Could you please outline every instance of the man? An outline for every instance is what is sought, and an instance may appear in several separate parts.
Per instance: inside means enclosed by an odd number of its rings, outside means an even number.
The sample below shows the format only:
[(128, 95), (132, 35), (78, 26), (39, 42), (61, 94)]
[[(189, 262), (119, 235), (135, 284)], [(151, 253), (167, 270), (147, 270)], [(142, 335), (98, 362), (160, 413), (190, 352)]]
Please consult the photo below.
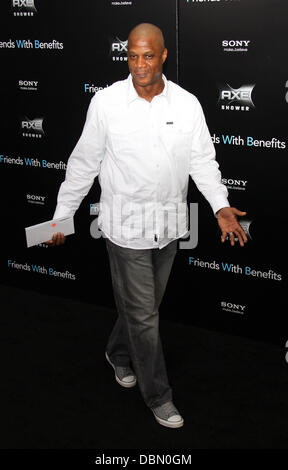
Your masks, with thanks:
[[(222, 243), (229, 234), (231, 246), (235, 244), (236, 236), (241, 246), (248, 240), (236, 217), (246, 213), (230, 207), (227, 197), (227, 189), (222, 183), (214, 148), (201, 107), (196, 97), (167, 79), (162, 73), (162, 66), (168, 56), (161, 30), (153, 25), (144, 23), (137, 26), (130, 32), (128, 40), (128, 62), (130, 74), (126, 80), (122, 80), (99, 92), (92, 98), (82, 134), (68, 161), (65, 181), (61, 184), (54, 218), (73, 215), (92, 185), (95, 177), (99, 175), (101, 190), (99, 225), (105, 237), (110, 263), (114, 295), (118, 313), (118, 317), (108, 342), (105, 355), (107, 360), (114, 370), (117, 382), (124, 387), (132, 387), (138, 382), (141, 393), (146, 404), (152, 411), (158, 423), (169, 428), (180, 428), (185, 422), (172, 401), (172, 391), (168, 381), (159, 332), (159, 318), (158, 311), (166, 286), (177, 248), (177, 240), (187, 234), (187, 188), (190, 175), (211, 206), (222, 232)], [(52, 246), (62, 244), (66, 238), (58, 232), (48, 243)]]

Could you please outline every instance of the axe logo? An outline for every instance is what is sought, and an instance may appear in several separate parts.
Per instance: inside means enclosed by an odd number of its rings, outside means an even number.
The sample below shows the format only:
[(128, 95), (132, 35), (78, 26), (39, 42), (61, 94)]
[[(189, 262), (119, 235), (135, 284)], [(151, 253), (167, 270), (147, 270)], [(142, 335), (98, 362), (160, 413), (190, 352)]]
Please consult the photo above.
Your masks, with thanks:
[(245, 233), (248, 239), (252, 240), (251, 231), (251, 225), (253, 221), (252, 220), (244, 219), (243, 219), (239, 221), (239, 222)]
[(12, 0), (12, 8), (14, 16), (30, 17), (35, 15), (34, 14), (38, 12), (37, 11), (35, 5), (35, 1), (33, 0)]
[(123, 41), (117, 37), (111, 40), (110, 54), (113, 62), (114, 61), (120, 62), (127, 61), (127, 52), (128, 40)]
[(24, 117), (21, 121), (21, 132), (23, 137), (37, 138), (41, 138), (44, 134), (43, 127), (43, 118), (36, 118), (32, 120), (26, 117)]
[[(253, 221), (254, 220), (242, 219), (238, 221), (244, 231), (246, 235), (249, 240), (253, 240), (251, 233), (251, 225)], [(237, 242), (238, 241), (238, 237), (235, 237), (235, 241)], [(229, 241), (229, 236), (228, 237), (227, 235), (226, 240)]]
[(254, 108), (255, 106), (252, 100), (252, 92), (255, 84), (244, 85), (237, 89), (233, 89), (230, 85), (226, 84), (227, 85), (219, 85), (219, 98), (218, 103), (222, 110), (248, 111), (250, 108)]

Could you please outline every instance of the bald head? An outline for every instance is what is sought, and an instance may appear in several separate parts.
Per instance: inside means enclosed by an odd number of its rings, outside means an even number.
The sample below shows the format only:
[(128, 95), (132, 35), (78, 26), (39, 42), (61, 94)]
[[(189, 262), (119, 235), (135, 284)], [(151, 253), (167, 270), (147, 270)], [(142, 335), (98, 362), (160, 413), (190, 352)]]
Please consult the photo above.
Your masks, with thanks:
[(139, 94), (144, 93), (142, 89), (146, 87), (145, 94), (149, 89), (149, 99), (163, 90), (164, 84), (162, 77), (162, 68), (167, 56), (167, 49), (165, 48), (163, 35), (161, 30), (155, 25), (148, 23), (141, 23), (132, 29), (128, 38), (128, 64), (130, 72), (132, 76), (134, 86), (137, 90)]
[(161, 29), (154, 25), (149, 23), (141, 23), (132, 29), (128, 37), (128, 49), (130, 44), (136, 40), (142, 40), (147, 41), (147, 40), (155, 42), (162, 52), (165, 47), (164, 38)]

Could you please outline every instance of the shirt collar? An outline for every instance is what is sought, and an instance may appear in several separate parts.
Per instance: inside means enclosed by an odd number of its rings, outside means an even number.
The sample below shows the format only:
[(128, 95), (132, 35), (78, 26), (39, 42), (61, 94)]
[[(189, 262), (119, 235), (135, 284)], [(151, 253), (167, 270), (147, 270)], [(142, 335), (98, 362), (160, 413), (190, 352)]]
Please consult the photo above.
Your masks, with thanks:
[[(131, 73), (130, 75), (129, 73), (128, 80), (128, 84), (127, 103), (129, 104), (135, 100), (140, 98), (133, 84), (132, 77)], [(156, 96), (163, 96), (166, 98), (168, 98), (168, 82), (164, 74), (162, 74), (162, 78), (164, 82), (164, 88), (160, 94)]]

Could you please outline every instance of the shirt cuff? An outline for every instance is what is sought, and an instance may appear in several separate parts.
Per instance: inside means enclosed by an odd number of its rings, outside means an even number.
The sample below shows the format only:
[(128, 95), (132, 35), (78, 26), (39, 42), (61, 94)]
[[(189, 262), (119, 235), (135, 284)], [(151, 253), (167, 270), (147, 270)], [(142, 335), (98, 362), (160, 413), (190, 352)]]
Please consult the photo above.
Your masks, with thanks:
[(230, 207), (230, 204), (227, 198), (223, 195), (219, 196), (213, 198), (213, 201), (210, 201), (210, 204), (214, 213), (215, 217), (217, 217), (217, 211), (218, 211), (222, 208), (226, 207)]
[(53, 216), (53, 220), (58, 219), (63, 217), (67, 217), (74, 216), (74, 211), (63, 205), (57, 205), (56, 209)]

